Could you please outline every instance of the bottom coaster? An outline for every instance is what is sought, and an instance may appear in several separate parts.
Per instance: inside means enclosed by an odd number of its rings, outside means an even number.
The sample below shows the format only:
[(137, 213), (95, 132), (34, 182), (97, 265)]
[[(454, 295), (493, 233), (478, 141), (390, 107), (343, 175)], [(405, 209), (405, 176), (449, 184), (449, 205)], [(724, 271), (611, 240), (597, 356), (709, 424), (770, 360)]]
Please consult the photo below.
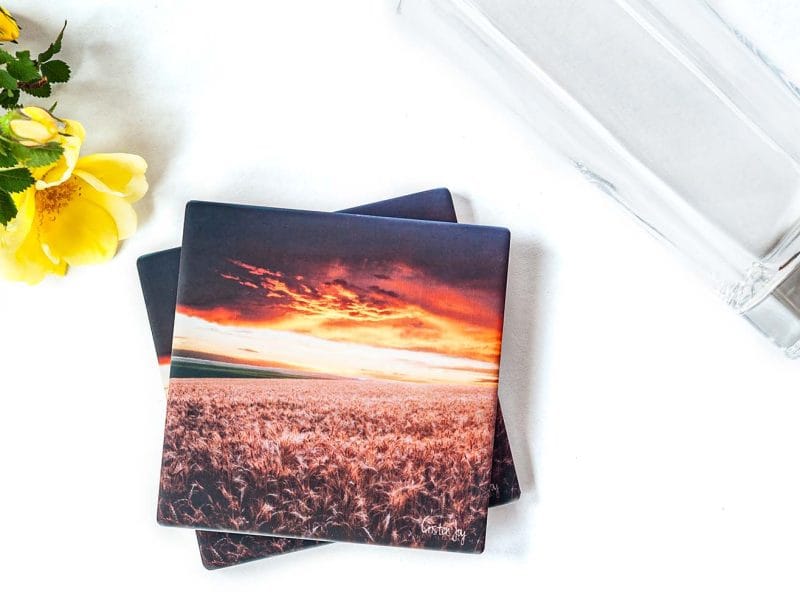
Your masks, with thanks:
[[(154, 341), (165, 383), (168, 377), (180, 258), (180, 248), (145, 255), (138, 260), (139, 273)], [(329, 543), (317, 541), (256, 535), (198, 531), (197, 536), (203, 563), (209, 569), (221, 568), (275, 555)], [(450, 194), (446, 189), (438, 189), (362, 206), (340, 212), (401, 218), (455, 222), (456, 218)], [(513, 501), (519, 497), (520, 490), (502, 415), (498, 404), (491, 482), (490, 507)]]

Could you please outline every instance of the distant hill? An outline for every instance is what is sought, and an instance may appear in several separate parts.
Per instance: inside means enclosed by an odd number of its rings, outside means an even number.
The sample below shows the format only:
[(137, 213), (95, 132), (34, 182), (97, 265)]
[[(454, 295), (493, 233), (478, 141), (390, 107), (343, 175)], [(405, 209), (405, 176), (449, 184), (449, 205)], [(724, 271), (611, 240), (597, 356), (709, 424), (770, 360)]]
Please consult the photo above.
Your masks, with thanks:
[(276, 368), (270, 368), (224, 362), (220, 361), (177, 356), (173, 356), (171, 363), (170, 378), (258, 378), (273, 379), (277, 378), (300, 379), (343, 379), (336, 377)]

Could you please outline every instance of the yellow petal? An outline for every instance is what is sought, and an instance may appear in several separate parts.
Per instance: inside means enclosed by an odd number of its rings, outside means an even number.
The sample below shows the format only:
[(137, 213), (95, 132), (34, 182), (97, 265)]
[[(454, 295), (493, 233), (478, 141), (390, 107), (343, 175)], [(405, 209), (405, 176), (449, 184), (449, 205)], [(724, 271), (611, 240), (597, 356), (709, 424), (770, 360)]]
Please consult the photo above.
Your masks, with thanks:
[(33, 187), (30, 187), (22, 192), (16, 193), (12, 193), (11, 196), (18, 210), (27, 202), (30, 201), (31, 203), (35, 202), (35, 191)]
[(13, 16), (7, 10), (0, 6), (0, 41), (4, 42), (17, 40), (20, 32), (17, 24)]
[(59, 185), (69, 179), (77, 163), (82, 143), (85, 138), (85, 130), (79, 122), (71, 120), (64, 120), (64, 134), (59, 137), (64, 151), (62, 155), (54, 164), (32, 170), (33, 176), (36, 180), (36, 189), (40, 190)]
[(17, 112), (12, 112), (8, 125), (15, 137), (20, 138), (21, 143), (28, 145), (44, 144), (55, 141), (60, 141), (60, 133), (66, 130), (66, 124), (52, 116), (47, 110), (34, 106), (20, 108)]
[(64, 134), (68, 136), (75, 137), (79, 139), (82, 143), (85, 139), (86, 135), (85, 129), (81, 123), (77, 121), (68, 119), (62, 119), (65, 126)]
[(33, 106), (20, 108), (19, 111), (31, 119), (37, 121), (44, 123), (49, 123), (51, 122), (55, 124), (55, 118), (47, 111), (39, 107)]
[(91, 182), (84, 179), (86, 173), (75, 169), (72, 181), (76, 183), (78, 192), (82, 198), (91, 201), (105, 209), (112, 217), (116, 224), (120, 241), (126, 239), (135, 234), (138, 219), (135, 211), (125, 199), (101, 191), (94, 187)]
[(118, 243), (118, 231), (114, 220), (107, 210), (95, 203), (79, 196), (74, 196), (58, 212), (53, 219), (44, 218), (40, 226), (40, 237), (44, 251), (52, 258), (63, 260), (70, 265), (79, 265), (105, 262), (114, 256)]
[(89, 155), (80, 158), (75, 168), (83, 179), (90, 182), (92, 186), (101, 191), (118, 196), (129, 202), (135, 202), (142, 198), (148, 189), (145, 173), (147, 169), (147, 163), (141, 157), (131, 154), (115, 153)]
[(35, 195), (32, 189), (28, 188), (29, 189), (21, 193), (12, 195), (18, 210), (17, 215), (6, 225), (6, 232), (12, 237), (7, 237), (6, 240), (12, 239), (16, 241), (18, 247), (33, 229), (36, 217), (35, 208)]
[(111, 196), (104, 195), (92, 200), (96, 203), (110, 214), (114, 221), (117, 228), (119, 240), (125, 240), (132, 236), (136, 231), (138, 222), (137, 214), (130, 204), (124, 200)]
[(9, 122), (9, 127), (16, 138), (22, 139), (23, 144), (27, 142), (34, 144), (45, 144), (53, 140), (54, 136), (58, 136), (58, 132), (50, 130), (46, 125), (33, 120), (25, 121), (21, 119), (16, 119)]
[(22, 202), (17, 216), (8, 223), (7, 227), (0, 226), (0, 275), (8, 279), (34, 284), (38, 283), (48, 274), (63, 276), (66, 271), (66, 263), (59, 260), (52, 262), (42, 250), (35, 221), (36, 217), (34, 199), (31, 197), (29, 202)]
[(17, 276), (12, 278), (32, 284), (38, 283), (48, 274), (62, 276), (66, 273), (67, 263), (61, 260), (54, 263), (43, 251), (41, 243), (34, 230), (27, 237), (15, 255), (15, 263), (17, 267)]

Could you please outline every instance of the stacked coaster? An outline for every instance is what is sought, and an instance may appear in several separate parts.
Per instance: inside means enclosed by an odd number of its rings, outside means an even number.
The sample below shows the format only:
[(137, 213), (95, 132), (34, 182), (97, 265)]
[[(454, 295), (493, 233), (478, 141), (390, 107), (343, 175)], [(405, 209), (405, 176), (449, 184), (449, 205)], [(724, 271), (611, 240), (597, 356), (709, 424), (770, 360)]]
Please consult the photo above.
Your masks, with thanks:
[(507, 229), (458, 224), (449, 191), (437, 189), (334, 213), (326, 213), (199, 202), (187, 204), (182, 248), (145, 255), (137, 263), (159, 363), (169, 388), (157, 516), (160, 524), (196, 529), (203, 565), (218, 568), (338, 541), (477, 553), (484, 549), (487, 507), (518, 499), (520, 492), (497, 394), (509, 242)]

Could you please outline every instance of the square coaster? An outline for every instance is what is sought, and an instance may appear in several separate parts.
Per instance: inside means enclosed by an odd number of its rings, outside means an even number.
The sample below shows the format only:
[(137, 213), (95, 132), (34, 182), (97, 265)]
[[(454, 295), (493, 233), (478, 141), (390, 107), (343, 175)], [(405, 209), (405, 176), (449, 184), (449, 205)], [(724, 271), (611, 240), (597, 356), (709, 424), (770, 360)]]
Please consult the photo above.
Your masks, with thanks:
[[(169, 339), (172, 311), (163, 307), (174, 306), (174, 284), (179, 256), (177, 249), (143, 257), (139, 264), (142, 281), (157, 349), (162, 360), (169, 349), (169, 343), (164, 341)], [(213, 567), (224, 566), (304, 546), (309, 542), (294, 540), (275, 540), (258, 536), (204, 532), (198, 532), (206, 566)], [(362, 212), (371, 211), (401, 217), (405, 214), (427, 218), (454, 219), (454, 213), (449, 194), (446, 190), (433, 190), (417, 194), (350, 210)], [(490, 486), (492, 504), (499, 504), (519, 497), (519, 489), (502, 418), (498, 412), (492, 478)], [(439, 538), (446, 537), (448, 525), (429, 524), (421, 526), (430, 533), (434, 530)], [(453, 536), (459, 537), (458, 527), (453, 526)]]

